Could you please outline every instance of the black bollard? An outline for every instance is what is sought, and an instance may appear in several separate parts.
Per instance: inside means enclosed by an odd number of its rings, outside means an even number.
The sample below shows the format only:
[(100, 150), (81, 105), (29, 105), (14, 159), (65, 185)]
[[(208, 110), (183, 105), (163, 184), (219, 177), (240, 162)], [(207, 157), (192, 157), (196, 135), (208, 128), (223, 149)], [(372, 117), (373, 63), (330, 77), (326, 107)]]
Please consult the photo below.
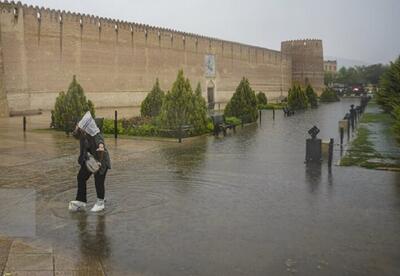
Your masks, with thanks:
[(356, 115), (356, 109), (355, 111), (354, 106), (352, 103), (350, 111), (350, 116), (351, 124), (352, 132), (354, 132), (355, 125)]
[(350, 126), (351, 122), (350, 124), (350, 118), (348, 118), (347, 131), (347, 139), (350, 140)]
[(115, 114), (114, 125), (114, 134), (116, 140), (118, 136), (118, 115), (117, 110), (115, 110)]
[(181, 143), (182, 143), (182, 127), (180, 124), (178, 131), (178, 142)]
[(262, 117), (262, 112), (263, 111), (259, 110), (259, 121), (261, 125)]
[(330, 167), (332, 166), (333, 154), (334, 139), (332, 137), (330, 140), (328, 154), (328, 166)]
[(342, 126), (340, 129), (340, 144), (342, 147), (343, 143), (344, 133), (344, 129)]
[(25, 133), (26, 129), (26, 118), (27, 117), (23, 116), (23, 130)]
[(272, 108), (273, 112), (273, 120), (275, 120), (275, 108), (274, 107)]

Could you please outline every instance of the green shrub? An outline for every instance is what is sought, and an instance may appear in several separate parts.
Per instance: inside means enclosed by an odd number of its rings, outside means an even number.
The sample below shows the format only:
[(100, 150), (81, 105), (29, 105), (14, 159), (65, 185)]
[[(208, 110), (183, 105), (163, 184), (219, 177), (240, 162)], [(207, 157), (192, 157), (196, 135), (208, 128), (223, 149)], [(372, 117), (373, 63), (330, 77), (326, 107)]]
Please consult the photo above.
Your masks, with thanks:
[(308, 100), (304, 90), (301, 89), (300, 85), (293, 85), (291, 89), (289, 89), (288, 96), (288, 105), (290, 109), (295, 110), (307, 109), (308, 105)]
[(262, 92), (260, 90), (259, 94), (258, 92), (256, 96), (257, 98), (257, 104), (260, 105), (266, 105), (268, 103), (266, 95)]
[(283, 103), (270, 103), (268, 104), (262, 105), (258, 105), (258, 109), (262, 110), (263, 109), (268, 109), (266, 110), (275, 109), (282, 109), (287, 105)]
[(227, 124), (231, 124), (236, 126), (241, 124), (242, 122), (239, 118), (235, 117), (227, 117), (226, 116), (225, 121)]
[(382, 76), (380, 80), (380, 88), (376, 95), (377, 103), (381, 105), (383, 109), (387, 112), (391, 112), (400, 105), (400, 56), (395, 62), (391, 62), (389, 68)]
[(192, 125), (196, 131), (205, 131), (207, 127), (206, 112), (206, 108), (204, 108), (204, 102), (201, 95), (201, 89), (198, 85), (197, 93), (193, 93), (190, 83), (188, 79), (185, 80), (183, 70), (180, 70), (171, 90), (166, 95), (161, 110), (160, 117), (160, 121), (162, 128), (175, 130), (184, 125)]
[(320, 101), (323, 102), (333, 102), (340, 101), (340, 99), (335, 91), (330, 88), (326, 87), (322, 93), (320, 97)]
[(132, 127), (128, 129), (126, 134), (133, 136), (159, 136), (159, 130), (155, 125), (149, 124), (143, 124), (143, 125), (136, 127)]
[(164, 97), (164, 92), (161, 90), (158, 79), (156, 79), (156, 82), (153, 87), (151, 91), (146, 97), (143, 101), (141, 105), (141, 116), (146, 117), (155, 117), (159, 115), (162, 105)]
[(200, 83), (198, 83), (195, 92), (192, 97), (192, 101), (193, 111), (191, 114), (190, 119), (191, 124), (194, 128), (194, 132), (199, 134), (204, 133), (207, 129), (207, 122), (208, 124), (207, 115), (207, 105), (205, 100), (202, 95), (202, 92)]
[(55, 103), (54, 110), (51, 111), (51, 127), (69, 132), (70, 132), (74, 129), (75, 125), (87, 111), (90, 111), (93, 117), (95, 117), (95, 112), (94, 105), (91, 101), (86, 99), (83, 89), (77, 81), (74, 74), (71, 84), (69, 86), (67, 93), (61, 92), (57, 98)]
[[(123, 119), (120, 120), (118, 120), (117, 124), (118, 130), (118, 134), (122, 135), (139, 136), (158, 136), (160, 135), (160, 131), (158, 127), (157, 126), (150, 123), (144, 123), (140, 125), (136, 126), (131, 125), (129, 126), (123, 126), (127, 124), (127, 120)], [(110, 119), (104, 119), (103, 130), (104, 134), (114, 134), (114, 120)]]
[(232, 97), (226, 106), (223, 114), (227, 117), (236, 117), (242, 119), (244, 123), (247, 123), (256, 121), (258, 117), (257, 100), (255, 93), (250, 86), (248, 79), (243, 78), (236, 89), (236, 90)]
[(314, 108), (318, 106), (318, 100), (317, 95), (311, 85), (307, 85), (307, 86), (305, 90), (306, 95), (309, 103), (312, 108)]
[(207, 132), (212, 132), (214, 129), (214, 125), (211, 119), (208, 119), (207, 122), (207, 128), (206, 126)]
[[(114, 120), (112, 119), (104, 119), (103, 124), (103, 133), (108, 134), (114, 134)], [(123, 134), (126, 132), (121, 119), (117, 121), (118, 134)]]

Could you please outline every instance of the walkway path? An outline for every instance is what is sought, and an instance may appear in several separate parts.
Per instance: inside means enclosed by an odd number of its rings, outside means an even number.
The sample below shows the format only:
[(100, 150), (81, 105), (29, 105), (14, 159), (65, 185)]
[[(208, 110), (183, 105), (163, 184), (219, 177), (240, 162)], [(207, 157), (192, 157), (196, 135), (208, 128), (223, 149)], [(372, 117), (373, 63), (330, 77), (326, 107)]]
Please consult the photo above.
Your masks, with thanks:
[[(30, 131), (31, 127), (48, 124), (35, 117), (28, 121), (29, 131), (24, 135), (21, 130), (21, 118), (0, 119), (0, 158), (0, 198), (6, 190), (26, 192), (33, 196), (20, 200), (10, 208), (5, 199), (0, 199), (0, 211), (8, 216), (0, 215), (0, 233), (10, 229), (1, 228), (5, 219), (24, 222), (31, 227), (32, 219), (18, 220), (18, 216), (30, 214), (25, 206), (35, 198), (33, 212), (35, 231), (27, 237), (17, 239), (11, 235), (12, 244), (3, 236), (0, 246), (0, 271), (4, 265), (6, 274), (21, 271), (30, 276), (35, 268), (48, 274), (63, 271), (60, 275), (90, 272), (109, 275), (282, 275), (288, 274), (305, 275), (400, 275), (400, 173), (334, 166), (329, 172), (325, 160), (321, 166), (304, 166), (305, 141), (308, 129), (315, 125), (321, 129), (320, 138), (338, 138), (337, 122), (349, 108), (351, 100), (329, 104), (285, 119), (279, 111), (274, 122), (270, 111), (264, 111), (262, 123), (242, 128), (224, 138), (203, 137), (178, 143), (132, 140), (106, 140), (112, 159), (113, 168), (107, 177), (106, 185), (107, 211), (102, 216), (88, 213), (70, 214), (67, 209), (68, 201), (75, 197), (78, 147), (77, 142), (61, 133), (39, 133)], [(96, 198), (92, 179), (88, 185), (89, 204), (93, 204)], [(22, 263), (30, 256), (32, 263)]]

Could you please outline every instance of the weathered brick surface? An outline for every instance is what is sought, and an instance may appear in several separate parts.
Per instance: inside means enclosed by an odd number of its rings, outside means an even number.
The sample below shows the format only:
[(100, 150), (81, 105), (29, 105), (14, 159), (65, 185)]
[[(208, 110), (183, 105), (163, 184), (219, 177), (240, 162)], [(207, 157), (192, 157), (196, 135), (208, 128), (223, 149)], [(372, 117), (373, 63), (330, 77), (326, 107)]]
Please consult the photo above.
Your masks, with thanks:
[[(215, 88), (215, 101), (226, 102), (231, 96), (242, 77), (246, 75), (255, 91), (264, 91), (270, 100), (286, 94), (292, 82), (292, 71), (294, 79), (299, 79), (298, 70), (292, 69), (292, 57), (278, 51), (210, 38), (166, 29), (90, 16), (52, 10), (12, 3), (4, 3), (0, 4), (1, 47), (3, 54), (3, 74), (4, 89), (0, 91), (0, 104), (5, 110), (4, 95), (7, 95), (8, 107), (10, 111), (33, 109), (51, 109), (59, 92), (66, 90), (74, 73), (89, 97), (98, 107), (118, 107), (139, 105), (158, 76), (162, 88), (166, 90), (170, 89), (179, 69), (183, 69), (194, 87), (198, 81), (202, 85), (204, 97), (211, 80)], [(216, 72), (214, 77), (206, 77), (204, 59), (207, 54), (215, 54)], [(298, 64), (297, 54), (294, 67)], [(16, 8), (17, 15), (13, 14)]]
[(292, 62), (292, 81), (304, 85), (308, 83), (312, 85), (318, 94), (322, 93), (322, 90), (324, 86), (324, 70), (323, 51), (322, 40), (314, 39), (307, 39), (305, 40), (300, 40), (288, 41), (282, 42), (281, 47), (282, 53), (286, 55), (291, 56)]

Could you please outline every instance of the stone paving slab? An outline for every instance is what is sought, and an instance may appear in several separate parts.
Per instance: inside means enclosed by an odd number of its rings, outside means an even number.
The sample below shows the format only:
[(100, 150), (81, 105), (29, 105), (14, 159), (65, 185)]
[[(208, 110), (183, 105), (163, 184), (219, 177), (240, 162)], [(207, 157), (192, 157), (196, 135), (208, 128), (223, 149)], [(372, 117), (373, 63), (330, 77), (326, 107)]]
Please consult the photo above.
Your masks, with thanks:
[(34, 241), (29, 243), (18, 240), (13, 241), (3, 239), (5, 240), (0, 240), (0, 276), (29, 275), (37, 276), (58, 275), (62, 276), (71, 275), (82, 276), (86, 275), (91, 276), (101, 276), (105, 275), (100, 262), (96, 257), (82, 257), (78, 255), (71, 254), (74, 252), (69, 252), (69, 256), (63, 255), (62, 252), (57, 252), (60, 254), (54, 254), (54, 250), (52, 246), (44, 243), (38, 243)]
[(3, 275), (5, 276), (54, 276), (54, 275), (53, 271), (14, 271), (12, 272), (8, 272)]
[(55, 271), (76, 271), (83, 272), (88, 271), (92, 272), (97, 274), (95, 275), (103, 275), (103, 272), (102, 267), (99, 261), (94, 258), (90, 258), (86, 257), (82, 258), (81, 256), (62, 256), (58, 254), (54, 256)]
[(56, 271), (55, 274), (57, 276), (102, 276), (106, 275), (101, 271), (87, 270), (82, 270), (78, 271)]
[(53, 271), (53, 259), (52, 254), (10, 254), (6, 265), (5, 272), (20, 271)]
[(12, 244), (10, 251), (10, 254), (48, 254), (53, 252), (51, 245), (47, 245), (41, 244), (40, 245), (34, 244), (28, 244), (18, 240), (15, 240)]

